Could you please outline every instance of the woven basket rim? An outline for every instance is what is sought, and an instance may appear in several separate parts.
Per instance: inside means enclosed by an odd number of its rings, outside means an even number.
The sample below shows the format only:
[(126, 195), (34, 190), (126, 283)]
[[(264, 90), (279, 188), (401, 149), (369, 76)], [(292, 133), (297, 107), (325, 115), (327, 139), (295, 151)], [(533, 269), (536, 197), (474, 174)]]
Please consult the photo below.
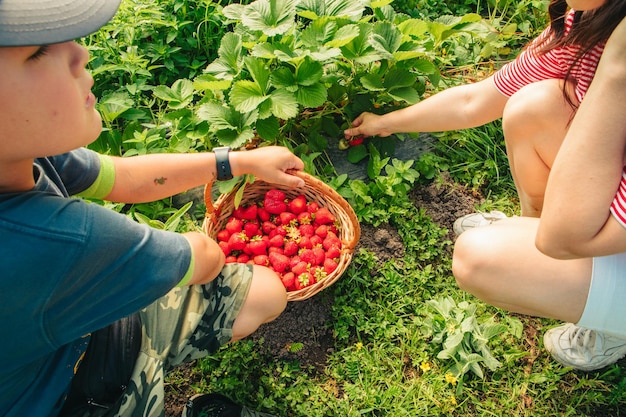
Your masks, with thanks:
[[(305, 181), (305, 188), (292, 188), (278, 184), (274, 184), (259, 180), (244, 185), (242, 203), (260, 189), (278, 188), (284, 191), (288, 196), (300, 194), (306, 194), (309, 201), (321, 202), (320, 206), (326, 206), (335, 216), (339, 223), (339, 237), (343, 243), (337, 269), (323, 279), (310, 286), (300, 290), (287, 292), (288, 301), (301, 301), (309, 298), (336, 282), (346, 270), (351, 261), (352, 255), (360, 237), (360, 226), (355, 212), (345, 199), (332, 188), (317, 178), (303, 171), (298, 171), (294, 173)], [(206, 208), (205, 218), (202, 227), (204, 232), (213, 239), (225, 221), (232, 213), (234, 206), (234, 196), (238, 188), (221, 195), (213, 202), (212, 189), (214, 183), (206, 183), (204, 191), (204, 196)]]

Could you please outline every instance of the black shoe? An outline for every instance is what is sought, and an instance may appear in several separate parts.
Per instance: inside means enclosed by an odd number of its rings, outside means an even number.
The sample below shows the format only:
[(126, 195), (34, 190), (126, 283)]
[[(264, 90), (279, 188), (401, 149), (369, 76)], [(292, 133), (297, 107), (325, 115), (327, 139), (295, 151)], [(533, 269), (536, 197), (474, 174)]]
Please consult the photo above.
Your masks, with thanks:
[(195, 395), (189, 399), (182, 413), (182, 417), (246, 417), (250, 416), (269, 417), (273, 417), (272, 415), (264, 413), (259, 413), (237, 404), (232, 401), (223, 395), (215, 393), (209, 394), (199, 394)]

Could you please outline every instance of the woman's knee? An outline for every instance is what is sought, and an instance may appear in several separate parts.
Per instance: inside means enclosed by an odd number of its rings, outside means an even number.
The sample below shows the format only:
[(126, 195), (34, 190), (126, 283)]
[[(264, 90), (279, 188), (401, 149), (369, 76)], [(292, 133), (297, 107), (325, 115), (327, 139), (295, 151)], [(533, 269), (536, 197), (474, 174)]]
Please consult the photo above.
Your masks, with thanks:
[(478, 287), (480, 282), (479, 278), (489, 262), (489, 258), (493, 256), (490, 252), (488, 245), (484, 245), (484, 239), (481, 237), (483, 230), (473, 229), (465, 232), (458, 237), (455, 243), (454, 247), (452, 263), (452, 272), (459, 288), (470, 293), (475, 293)]

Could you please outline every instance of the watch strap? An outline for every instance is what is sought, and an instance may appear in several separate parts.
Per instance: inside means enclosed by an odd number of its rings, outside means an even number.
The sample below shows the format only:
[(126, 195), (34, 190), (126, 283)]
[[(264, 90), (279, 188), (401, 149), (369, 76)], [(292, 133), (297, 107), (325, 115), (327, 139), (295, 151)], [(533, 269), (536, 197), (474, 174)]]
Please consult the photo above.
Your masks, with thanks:
[(221, 181), (226, 180), (232, 179), (233, 177), (229, 160), (230, 147), (218, 147), (213, 149), (216, 161), (217, 175), (217, 180)]

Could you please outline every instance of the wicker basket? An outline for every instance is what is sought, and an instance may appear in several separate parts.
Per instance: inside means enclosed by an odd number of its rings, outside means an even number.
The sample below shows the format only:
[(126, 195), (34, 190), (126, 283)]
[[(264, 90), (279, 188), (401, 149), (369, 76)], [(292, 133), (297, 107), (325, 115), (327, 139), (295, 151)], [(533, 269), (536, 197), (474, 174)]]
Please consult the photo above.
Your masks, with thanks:
[[(299, 170), (296, 174), (305, 180), (305, 188), (291, 188), (258, 180), (245, 186), (241, 203), (243, 204), (249, 201), (262, 201), (266, 192), (273, 188), (282, 190), (289, 199), (294, 198), (300, 194), (304, 194), (308, 201), (316, 201), (320, 207), (325, 207), (337, 217), (338, 229), (338, 236), (342, 242), (342, 248), (337, 269), (323, 279), (308, 287), (295, 291), (288, 292), (288, 301), (301, 301), (309, 298), (336, 282), (347, 268), (352, 258), (353, 251), (360, 238), (360, 227), (355, 212), (345, 199), (339, 195), (336, 191), (318, 179)], [(212, 183), (205, 185), (204, 196), (206, 207), (206, 214), (203, 224), (203, 230), (208, 236), (215, 238), (218, 231), (224, 228), (226, 222), (233, 212), (234, 206), (235, 190), (225, 194), (220, 195), (214, 204), (212, 194)]]

